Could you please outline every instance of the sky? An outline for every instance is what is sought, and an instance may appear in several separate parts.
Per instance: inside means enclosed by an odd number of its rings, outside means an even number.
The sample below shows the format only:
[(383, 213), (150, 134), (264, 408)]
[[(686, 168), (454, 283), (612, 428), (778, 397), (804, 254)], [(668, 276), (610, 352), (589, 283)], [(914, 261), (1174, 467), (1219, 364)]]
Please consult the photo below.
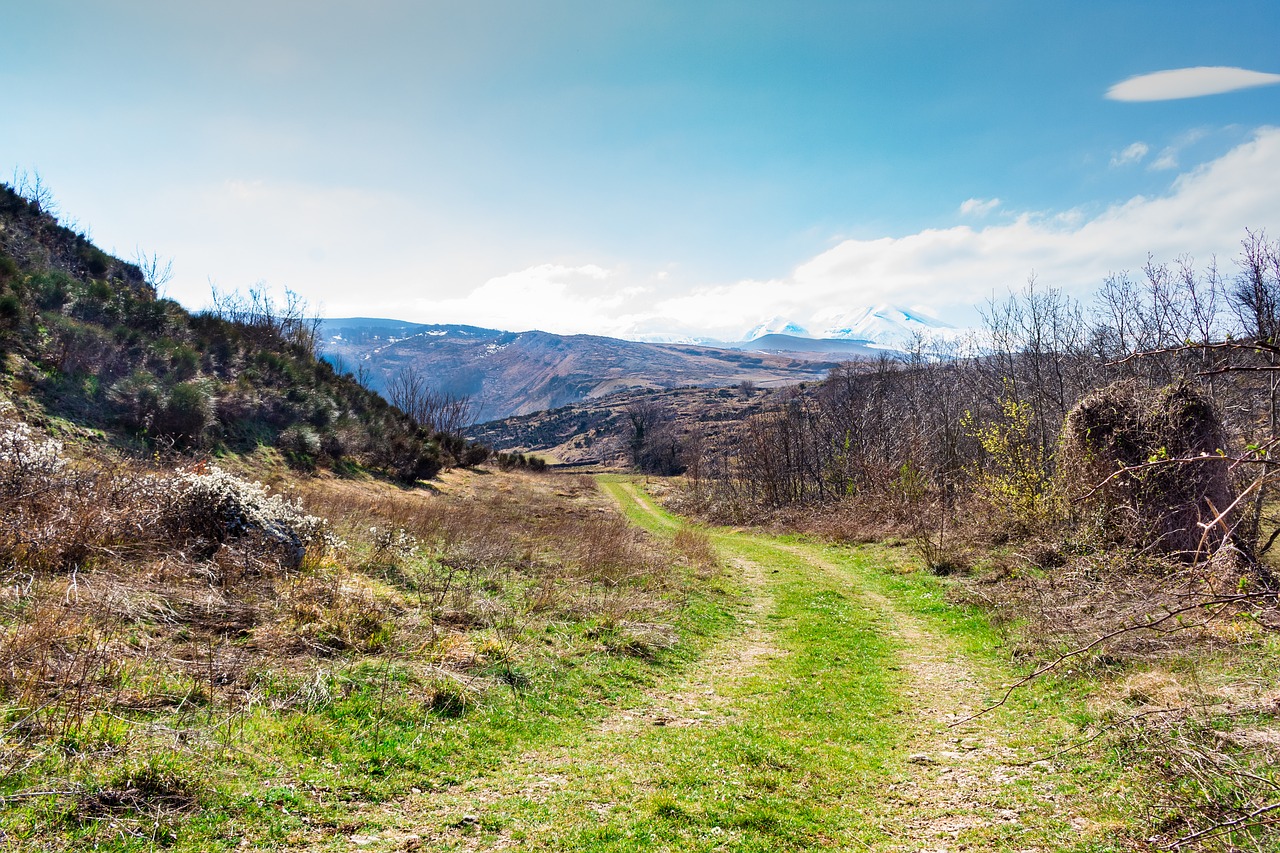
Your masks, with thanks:
[(36, 173), (52, 189), (63, 218), (121, 256), (158, 255), (174, 262), (165, 294), (194, 309), (209, 304), (210, 288), (294, 290), (329, 317), (360, 316), (626, 337), (700, 336), (729, 339), (776, 315), (817, 331), (869, 305), (892, 302), (966, 326), (982, 304), (1034, 279), (1086, 300), (1107, 275), (1186, 255), (1230, 270), (1246, 228), (1280, 236), (1280, 9), (1275, 0), (1077, 0), (1067, 3), (1038, 0), (635, 0), (467, 0), (236, 0), (199, 4), (138, 0), (0, 0), (1, 174)]

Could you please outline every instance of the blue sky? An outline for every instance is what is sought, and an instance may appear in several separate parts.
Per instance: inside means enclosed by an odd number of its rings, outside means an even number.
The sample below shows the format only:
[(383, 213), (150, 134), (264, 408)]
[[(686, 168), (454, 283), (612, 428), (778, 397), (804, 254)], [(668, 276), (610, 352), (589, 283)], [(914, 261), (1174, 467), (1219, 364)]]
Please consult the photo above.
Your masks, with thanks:
[[(1106, 96), (1117, 84), (1156, 72), (1212, 66), (1280, 74), (1280, 7), (1276, 3), (987, 0), (863, 2), (467, 2), (235, 0), (201, 5), (143, 0), (46, 0), (0, 5), (0, 76), (7, 103), (0, 125), (0, 170), (38, 170), (70, 216), (105, 247), (174, 257), (170, 295), (195, 308), (207, 302), (209, 288), (290, 287), (335, 316), (358, 315), (634, 336), (665, 332), (727, 336), (779, 313), (817, 329), (834, 316), (883, 300), (920, 307), (958, 323), (971, 322), (974, 304), (1036, 275), (1042, 283), (1086, 295), (1108, 271), (1140, 267), (1148, 254), (1232, 258), (1245, 227), (1280, 231), (1280, 85), (1261, 85), (1184, 98), (1206, 79), (1156, 78), (1131, 101)], [(1273, 79), (1210, 79), (1211, 91)]]

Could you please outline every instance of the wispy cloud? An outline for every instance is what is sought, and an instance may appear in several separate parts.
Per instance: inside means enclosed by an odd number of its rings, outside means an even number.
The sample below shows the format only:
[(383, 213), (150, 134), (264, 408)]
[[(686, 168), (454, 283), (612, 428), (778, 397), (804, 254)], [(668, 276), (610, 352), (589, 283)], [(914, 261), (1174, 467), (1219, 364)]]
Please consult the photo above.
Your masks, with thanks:
[(1280, 74), (1260, 72), (1235, 67), (1215, 66), (1202, 66), (1167, 70), (1132, 77), (1110, 87), (1105, 95), (1110, 100), (1138, 102), (1172, 100), (1212, 95), (1280, 83)]
[(1149, 171), (1157, 171), (1172, 170), (1178, 168), (1180, 164), (1180, 156), (1183, 151), (1193, 146), (1210, 135), (1212, 131), (1203, 127), (1196, 127), (1181, 133), (1162, 149), (1155, 159), (1147, 167)]
[(1158, 156), (1148, 167), (1149, 170), (1156, 171), (1177, 169), (1178, 165), (1177, 149), (1173, 147), (1167, 147), (1162, 150)]
[(986, 199), (970, 198), (963, 202), (960, 206), (959, 210), (961, 214), (967, 216), (982, 217), (987, 215), (1000, 206), (1001, 202), (999, 198)]
[(1141, 141), (1137, 141), (1129, 145), (1122, 151), (1112, 156), (1110, 164), (1113, 168), (1137, 163), (1142, 161), (1146, 157), (1150, 150), (1149, 146)]

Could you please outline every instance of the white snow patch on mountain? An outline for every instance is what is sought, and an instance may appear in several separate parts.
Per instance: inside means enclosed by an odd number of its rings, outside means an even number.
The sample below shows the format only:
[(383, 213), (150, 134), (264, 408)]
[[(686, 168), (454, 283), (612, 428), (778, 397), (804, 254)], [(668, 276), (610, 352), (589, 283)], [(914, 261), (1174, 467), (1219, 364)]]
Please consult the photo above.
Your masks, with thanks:
[(757, 325), (743, 334), (741, 340), (749, 342), (769, 334), (781, 334), (807, 338), (812, 336), (805, 328), (780, 316), (776, 316)]
[(960, 334), (960, 330), (924, 312), (887, 304), (881, 304), (857, 311), (840, 313), (830, 311), (818, 313), (814, 320), (823, 324), (817, 337), (871, 342), (884, 346), (899, 348), (909, 346), (921, 337), (925, 340), (948, 339)]

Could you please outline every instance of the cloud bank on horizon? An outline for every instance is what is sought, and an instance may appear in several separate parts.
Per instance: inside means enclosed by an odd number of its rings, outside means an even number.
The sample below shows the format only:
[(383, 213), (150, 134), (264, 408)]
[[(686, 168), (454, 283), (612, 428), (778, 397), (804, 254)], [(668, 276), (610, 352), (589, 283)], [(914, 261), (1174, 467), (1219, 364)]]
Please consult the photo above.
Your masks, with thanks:
[[(629, 338), (700, 337), (732, 340), (763, 319), (780, 316), (819, 329), (830, 316), (883, 302), (918, 307), (959, 325), (974, 320), (974, 306), (1020, 287), (1033, 275), (1042, 286), (1055, 287), (1085, 299), (1111, 274), (1141, 268), (1149, 255), (1166, 262), (1189, 254), (1202, 264), (1214, 259), (1228, 273), (1246, 228), (1265, 228), (1280, 206), (1280, 190), (1270, 178), (1280, 172), (1280, 128), (1265, 127), (1221, 157), (1176, 177), (1166, 195), (1135, 197), (1093, 213), (1080, 210), (1004, 213), (1005, 220), (979, 228), (961, 225), (878, 239), (845, 239), (776, 279), (747, 279), (679, 292), (666, 286), (662, 274), (640, 275), (623, 267), (541, 265), (494, 278), (468, 294), (445, 300), (422, 300), (418, 313), (517, 330), (539, 328), (565, 333), (597, 333)], [(996, 209), (999, 200), (968, 199), (959, 206), (962, 214), (986, 214)], [(1128, 159), (1141, 159), (1134, 148)]]
[(1202, 66), (1161, 71), (1135, 76), (1109, 87), (1106, 98), (1117, 101), (1144, 102), (1175, 100), (1221, 94), (1280, 83), (1280, 74), (1260, 72), (1235, 67), (1215, 66)]

